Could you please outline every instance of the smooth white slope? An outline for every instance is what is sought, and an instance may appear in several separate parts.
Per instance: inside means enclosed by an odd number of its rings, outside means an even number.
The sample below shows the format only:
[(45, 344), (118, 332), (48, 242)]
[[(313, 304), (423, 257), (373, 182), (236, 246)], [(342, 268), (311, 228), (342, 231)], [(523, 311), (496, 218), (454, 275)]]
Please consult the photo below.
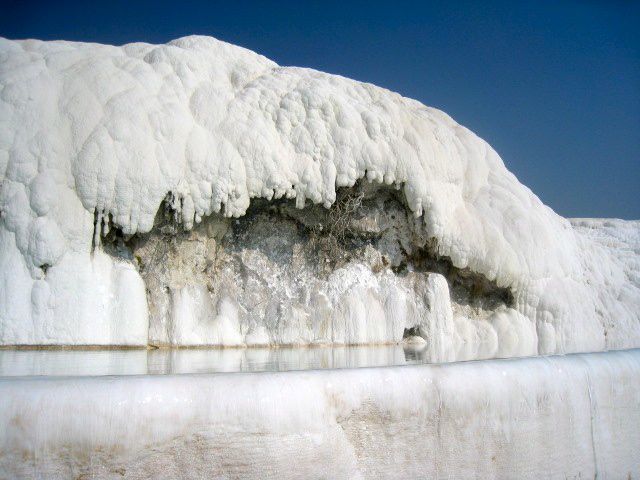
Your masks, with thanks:
[(399, 367), (250, 374), (0, 378), (0, 476), (10, 478), (250, 478), (537, 478), (636, 478), (640, 473), (640, 383), (640, 351), (630, 351), (527, 359), (466, 362), (437, 366)]
[(469, 268), (516, 292), (517, 307), (535, 326), (538, 352), (604, 350), (613, 336), (617, 347), (640, 346), (640, 296), (637, 278), (628, 279), (622, 262), (606, 248), (581, 235), (516, 180), (490, 146), (442, 112), (374, 86), (307, 69), (280, 67), (255, 53), (206, 37), (186, 37), (164, 45), (132, 44), (119, 47), (81, 43), (0, 40), (0, 209), (3, 217), (0, 226), (0, 343), (146, 344), (148, 325), (143, 281), (129, 263), (116, 261), (91, 247), (94, 236), (94, 211), (100, 220), (108, 216), (127, 233), (150, 231), (155, 213), (169, 191), (176, 196), (175, 206), (187, 228), (214, 211), (230, 216), (243, 215), (252, 197), (295, 197), (299, 207), (309, 201), (329, 206), (335, 199), (336, 187), (352, 185), (361, 177), (402, 187), (409, 207), (438, 241), (439, 253), (450, 257), (456, 267)]

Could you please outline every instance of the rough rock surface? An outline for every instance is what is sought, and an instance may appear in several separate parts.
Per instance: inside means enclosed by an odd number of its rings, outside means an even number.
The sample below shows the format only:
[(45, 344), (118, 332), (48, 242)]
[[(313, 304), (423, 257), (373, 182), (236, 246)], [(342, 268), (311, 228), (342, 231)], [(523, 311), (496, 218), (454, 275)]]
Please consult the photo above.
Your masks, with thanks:
[[(413, 218), (398, 199), (399, 193), (387, 187), (361, 185), (340, 192), (331, 210), (320, 206), (298, 210), (290, 201), (256, 202), (242, 218), (232, 220), (214, 214), (186, 233), (176, 224), (174, 213), (166, 204), (151, 234), (132, 237), (126, 243), (118, 232), (108, 239), (113, 243), (106, 250), (116, 253), (131, 250), (149, 292), (150, 343), (156, 345), (185, 345), (356, 344), (398, 342), (407, 337), (420, 337), (427, 340), (429, 353), (435, 361), (536, 353), (536, 333), (533, 325), (514, 310), (510, 292), (468, 271), (461, 271), (433, 253), (421, 223)], [(498, 332), (505, 329), (517, 337), (506, 339), (498, 346)], [(511, 328), (510, 323), (519, 321), (518, 330)]]
[(424, 339), (436, 360), (622, 348), (640, 346), (640, 287), (637, 249), (621, 249), (618, 244), (637, 245), (640, 234), (637, 222), (575, 224), (558, 216), (517, 180), (490, 146), (442, 112), (374, 86), (307, 69), (280, 67), (255, 53), (207, 37), (186, 37), (164, 45), (132, 44), (119, 47), (81, 43), (0, 40), (0, 344), (168, 344), (361, 343)]

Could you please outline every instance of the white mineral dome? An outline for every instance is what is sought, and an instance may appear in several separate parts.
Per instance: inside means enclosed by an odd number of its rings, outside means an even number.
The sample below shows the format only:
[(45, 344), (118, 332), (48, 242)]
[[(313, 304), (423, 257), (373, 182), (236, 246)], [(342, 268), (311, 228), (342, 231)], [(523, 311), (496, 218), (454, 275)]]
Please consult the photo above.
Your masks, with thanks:
[[(568, 220), (557, 215), (509, 172), (496, 152), (484, 141), (440, 111), (376, 86), (308, 69), (280, 66), (253, 52), (211, 38), (190, 36), (160, 46), (138, 43), (118, 47), (74, 42), (0, 41), (0, 344), (209, 345), (352, 343), (394, 342), (420, 335), (438, 360), (640, 347), (640, 223), (611, 220)], [(349, 241), (337, 241), (351, 257), (326, 257), (326, 272), (304, 250), (314, 230), (312, 216), (340, 199), (339, 187), (354, 187), (363, 208), (348, 229)], [(164, 210), (173, 214), (175, 228), (158, 220)], [(280, 198), (294, 199), (299, 213)]]

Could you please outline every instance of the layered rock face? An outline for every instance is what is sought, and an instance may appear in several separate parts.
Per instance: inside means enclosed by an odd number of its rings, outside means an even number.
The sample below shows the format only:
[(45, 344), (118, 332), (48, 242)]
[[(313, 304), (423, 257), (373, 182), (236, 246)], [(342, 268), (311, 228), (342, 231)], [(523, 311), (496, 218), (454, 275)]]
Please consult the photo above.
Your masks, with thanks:
[[(534, 326), (513, 308), (514, 301), (509, 289), (500, 288), (480, 275), (455, 268), (447, 258), (438, 256), (421, 223), (408, 213), (395, 189), (363, 184), (339, 192), (336, 203), (329, 209), (319, 206), (298, 210), (290, 201), (255, 201), (244, 216), (234, 221), (214, 214), (186, 233), (175, 222), (174, 212), (166, 202), (151, 234), (123, 240), (112, 234), (110, 252), (131, 251), (147, 287), (151, 344), (160, 345), (372, 344), (406, 341), (429, 344), (429, 354), (438, 359), (472, 358), (536, 353), (537, 337)], [(504, 337), (505, 329), (513, 338)], [(503, 338), (498, 342), (499, 330)]]
[(0, 172), (3, 184), (0, 193), (0, 342), (4, 345), (214, 345), (219, 346), (349, 344), (408, 342), (422, 345), (434, 361), (640, 347), (640, 227), (637, 222), (573, 221), (559, 217), (513, 176), (490, 146), (441, 112), (374, 86), (306, 69), (280, 67), (255, 53), (205, 37), (187, 37), (164, 45), (132, 44), (121, 47), (63, 42), (0, 41)]

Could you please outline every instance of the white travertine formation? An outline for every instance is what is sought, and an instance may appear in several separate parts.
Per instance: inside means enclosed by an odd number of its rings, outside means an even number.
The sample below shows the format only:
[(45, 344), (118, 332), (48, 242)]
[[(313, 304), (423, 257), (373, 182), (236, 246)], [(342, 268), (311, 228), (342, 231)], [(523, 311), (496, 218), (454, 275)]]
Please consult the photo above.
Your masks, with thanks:
[[(584, 235), (585, 222), (575, 227), (547, 207), (509, 172), (493, 148), (443, 113), (375, 86), (307, 69), (281, 67), (256, 53), (206, 37), (184, 37), (165, 45), (131, 44), (120, 47), (83, 43), (0, 40), (0, 344), (113, 344), (146, 345), (151, 339), (176, 344), (249, 344), (333, 341), (400, 341), (404, 329), (417, 327), (443, 359), (556, 352), (589, 351), (640, 346), (640, 283), (637, 265), (640, 230), (637, 223), (593, 224), (602, 236)], [(278, 306), (279, 315), (288, 314), (287, 326), (265, 315), (259, 323), (247, 320), (246, 308), (235, 297), (212, 299), (202, 285), (188, 283), (174, 292), (162, 325), (151, 322), (144, 282), (133, 259), (104, 253), (99, 240), (114, 225), (126, 235), (151, 232), (161, 203), (169, 193), (181, 224), (188, 230), (217, 211), (228, 217), (242, 217), (253, 198), (294, 198), (300, 208), (311, 202), (329, 207), (336, 199), (336, 188), (353, 186), (361, 178), (401, 188), (405, 204), (429, 239), (435, 239), (438, 255), (449, 258), (455, 268), (472, 272), (512, 292), (515, 301), (485, 318), (472, 318), (457, 307), (419, 327), (404, 299), (410, 290), (405, 283), (390, 286), (391, 271), (374, 272), (365, 265), (351, 264), (334, 272), (326, 288), (353, 293), (333, 299), (310, 299)], [(338, 316), (337, 338), (321, 334), (307, 313), (318, 306)], [(620, 228), (633, 248), (622, 255), (618, 243), (601, 240), (618, 235)], [(428, 308), (448, 299), (433, 299)], [(435, 291), (447, 290), (437, 280)]]
[(532, 478), (637, 478), (640, 474), (640, 382), (640, 351), (632, 351), (416, 366), (254, 374), (105, 376), (101, 377), (18, 377), (0, 379), (0, 476), (8, 478), (320, 478)]

